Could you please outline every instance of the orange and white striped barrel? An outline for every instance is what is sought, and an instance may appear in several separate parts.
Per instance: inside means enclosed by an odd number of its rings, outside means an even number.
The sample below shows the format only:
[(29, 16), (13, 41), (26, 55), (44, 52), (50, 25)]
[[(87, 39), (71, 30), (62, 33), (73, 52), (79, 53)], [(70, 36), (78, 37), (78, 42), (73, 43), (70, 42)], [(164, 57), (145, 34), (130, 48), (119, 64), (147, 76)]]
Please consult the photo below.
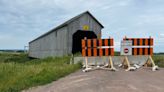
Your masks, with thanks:
[(114, 47), (113, 49), (114, 42), (112, 38), (108, 39), (82, 39), (82, 56), (90, 56), (88, 57), (93, 56), (113, 56), (114, 54)]
[(153, 38), (125, 38), (122, 40), (131, 40), (132, 42), (132, 55), (153, 55), (153, 44), (154, 46), (153, 42), (154, 42)]

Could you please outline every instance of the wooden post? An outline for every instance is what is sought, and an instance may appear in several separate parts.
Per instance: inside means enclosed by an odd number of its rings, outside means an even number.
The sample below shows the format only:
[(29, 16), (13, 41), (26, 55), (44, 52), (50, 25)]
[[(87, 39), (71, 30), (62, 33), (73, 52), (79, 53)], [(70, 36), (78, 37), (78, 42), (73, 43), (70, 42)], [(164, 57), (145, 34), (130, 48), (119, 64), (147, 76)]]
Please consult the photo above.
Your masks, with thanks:
[(88, 67), (88, 59), (89, 58), (85, 57), (85, 62), (86, 70)]
[(129, 61), (126, 55), (125, 57), (125, 61), (129, 69), (130, 65)]
[(128, 69), (130, 66), (130, 64), (128, 60), (127, 56), (124, 56), (124, 58), (122, 64), (123, 67), (127, 66)]
[(111, 56), (109, 56), (109, 60), (110, 68), (113, 68), (113, 64)]
[(113, 57), (109, 56), (109, 60), (110, 68), (112, 71), (117, 71), (113, 64), (112, 58)]
[(150, 55), (149, 58), (149, 59), (152, 64), (153, 67), (156, 66), (154, 61)]
[(145, 64), (143, 65), (147, 67), (151, 64), (152, 64), (152, 68), (153, 66), (154, 68), (155, 64), (151, 56), (149, 55), (147, 60)]

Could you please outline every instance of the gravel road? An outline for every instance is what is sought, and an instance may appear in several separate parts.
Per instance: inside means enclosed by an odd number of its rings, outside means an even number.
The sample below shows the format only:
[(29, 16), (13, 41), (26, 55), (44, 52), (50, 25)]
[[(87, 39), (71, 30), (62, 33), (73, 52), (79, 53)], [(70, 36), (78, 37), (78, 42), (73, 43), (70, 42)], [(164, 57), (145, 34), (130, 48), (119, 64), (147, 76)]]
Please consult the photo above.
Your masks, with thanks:
[(32, 88), (22, 92), (164, 92), (164, 68), (160, 69), (159, 71), (153, 72), (152, 72), (150, 68), (142, 68), (135, 71), (126, 72), (126, 71), (122, 69), (116, 72), (109, 71), (103, 70), (97, 70), (84, 73), (80, 70), (56, 81), (49, 84)]

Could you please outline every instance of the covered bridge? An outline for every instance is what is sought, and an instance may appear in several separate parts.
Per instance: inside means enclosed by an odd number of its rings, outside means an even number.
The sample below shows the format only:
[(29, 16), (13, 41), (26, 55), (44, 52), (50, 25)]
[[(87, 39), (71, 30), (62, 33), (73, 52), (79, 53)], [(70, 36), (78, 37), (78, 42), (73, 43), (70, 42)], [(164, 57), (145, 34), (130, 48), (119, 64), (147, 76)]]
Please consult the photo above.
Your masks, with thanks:
[(44, 58), (50, 56), (60, 56), (77, 53), (77, 52), (81, 52), (81, 39), (85, 38), (83, 37), (92, 38), (101, 38), (101, 30), (103, 27), (103, 25), (89, 12), (87, 11), (71, 19), (60, 25), (48, 32), (29, 42), (29, 57), (38, 58)]

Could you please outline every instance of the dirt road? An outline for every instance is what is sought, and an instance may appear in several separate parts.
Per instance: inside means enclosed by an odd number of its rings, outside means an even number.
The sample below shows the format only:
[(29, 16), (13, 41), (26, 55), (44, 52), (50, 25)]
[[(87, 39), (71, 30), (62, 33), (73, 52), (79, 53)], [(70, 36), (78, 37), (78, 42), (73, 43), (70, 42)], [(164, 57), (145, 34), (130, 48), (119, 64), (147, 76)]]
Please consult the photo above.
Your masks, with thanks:
[(120, 70), (116, 72), (107, 71), (103, 70), (98, 70), (85, 73), (81, 72), (83, 71), (78, 71), (68, 76), (57, 81), (44, 86), (41, 86), (30, 89), (24, 92), (164, 92), (164, 69), (160, 69), (159, 71), (153, 72), (152, 72), (150, 68), (142, 68), (135, 71), (127, 72), (123, 70)]

